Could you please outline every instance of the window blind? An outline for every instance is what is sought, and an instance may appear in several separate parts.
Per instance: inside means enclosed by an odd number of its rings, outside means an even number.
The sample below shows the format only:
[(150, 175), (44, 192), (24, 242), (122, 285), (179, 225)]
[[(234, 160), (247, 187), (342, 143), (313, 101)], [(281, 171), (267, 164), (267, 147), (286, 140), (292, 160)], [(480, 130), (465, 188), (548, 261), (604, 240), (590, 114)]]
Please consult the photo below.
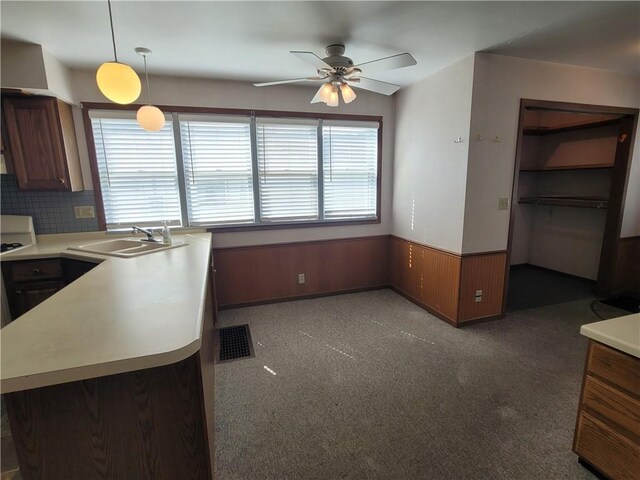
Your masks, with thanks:
[(259, 179), (260, 213), (262, 222), (313, 220), (318, 218), (318, 121), (309, 122), (293, 120), (279, 121), (272, 119), (258, 119), (256, 127), (257, 158)]
[(189, 221), (191, 225), (202, 225), (248, 223), (254, 223), (254, 207), (250, 128), (249, 117), (233, 119), (191, 119), (179, 116), (180, 124)]
[(378, 138), (378, 127), (353, 127), (325, 124), (323, 130), (324, 217), (328, 219), (334, 219), (360, 217), (375, 217), (377, 200)]
[(107, 229), (115, 229), (133, 226), (160, 226), (164, 220), (171, 225), (181, 225), (181, 210), (172, 122), (168, 120), (160, 132), (147, 132), (140, 127), (134, 118), (105, 118), (96, 113), (91, 119)]

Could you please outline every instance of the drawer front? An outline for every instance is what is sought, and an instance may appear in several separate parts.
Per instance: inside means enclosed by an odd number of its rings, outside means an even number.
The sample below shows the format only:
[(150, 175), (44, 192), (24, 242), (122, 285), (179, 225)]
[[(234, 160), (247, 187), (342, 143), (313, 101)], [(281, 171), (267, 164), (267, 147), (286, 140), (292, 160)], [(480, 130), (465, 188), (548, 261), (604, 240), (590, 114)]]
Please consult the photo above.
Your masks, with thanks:
[(640, 447), (629, 440), (619, 435), (603, 424), (581, 412), (578, 424), (576, 447), (577, 454), (604, 474), (613, 480), (637, 480), (640, 469)]
[(628, 396), (596, 379), (587, 375), (586, 379), (583, 397), (582, 410), (599, 420), (619, 433), (623, 434), (636, 443), (640, 444), (640, 401)]
[(41, 280), (58, 279), (63, 278), (62, 262), (58, 259), (52, 259), (50, 260), (42, 260), (16, 263), (11, 265), (11, 278), (14, 282), (37, 281)]
[(633, 357), (601, 344), (591, 341), (590, 356), (587, 368), (587, 373), (597, 377), (605, 382), (614, 386), (625, 390), (640, 400), (640, 359)]

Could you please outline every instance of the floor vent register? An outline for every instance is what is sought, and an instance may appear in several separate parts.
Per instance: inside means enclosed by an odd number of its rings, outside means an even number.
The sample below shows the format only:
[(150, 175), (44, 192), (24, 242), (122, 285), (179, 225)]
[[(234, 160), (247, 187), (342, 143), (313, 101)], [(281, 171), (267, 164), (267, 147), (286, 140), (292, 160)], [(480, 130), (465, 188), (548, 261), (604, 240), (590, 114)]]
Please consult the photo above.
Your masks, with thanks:
[(248, 324), (228, 327), (217, 329), (218, 337), (218, 362), (226, 362), (246, 358), (250, 358), (254, 356), (254, 352)]

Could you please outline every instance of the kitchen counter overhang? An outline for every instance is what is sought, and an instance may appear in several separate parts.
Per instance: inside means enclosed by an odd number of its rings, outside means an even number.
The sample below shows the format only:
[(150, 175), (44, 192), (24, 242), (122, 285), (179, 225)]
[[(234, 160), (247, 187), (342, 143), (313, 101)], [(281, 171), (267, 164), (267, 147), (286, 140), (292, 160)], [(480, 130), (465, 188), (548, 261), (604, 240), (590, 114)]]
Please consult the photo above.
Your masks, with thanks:
[(56, 243), (40, 244), (3, 256), (2, 261), (47, 258), (62, 256), (100, 262), (98, 266), (1, 330), (1, 351), (0, 393), (8, 393), (173, 364), (189, 357), (200, 350), (211, 253), (211, 233), (196, 233), (176, 236), (178, 240), (185, 240), (189, 245), (132, 258), (120, 258), (66, 251), (69, 246), (87, 243), (86, 237), (76, 240), (69, 236)]

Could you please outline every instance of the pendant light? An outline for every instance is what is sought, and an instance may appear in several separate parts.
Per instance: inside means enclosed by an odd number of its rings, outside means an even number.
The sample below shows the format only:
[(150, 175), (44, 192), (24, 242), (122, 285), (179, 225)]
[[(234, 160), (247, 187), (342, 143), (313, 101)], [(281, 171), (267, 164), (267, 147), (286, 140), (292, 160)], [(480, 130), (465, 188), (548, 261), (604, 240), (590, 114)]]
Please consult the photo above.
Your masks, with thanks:
[(129, 104), (135, 101), (139, 96), (141, 92), (141, 83), (137, 74), (129, 65), (118, 62), (113, 25), (111, 6), (111, 1), (108, 0), (109, 15), (114, 55), (114, 62), (104, 62), (97, 71), (96, 76), (96, 80), (99, 88), (103, 95), (113, 102), (121, 104)]
[(158, 107), (151, 105), (149, 84), (147, 68), (147, 56), (152, 54), (152, 50), (142, 47), (136, 47), (135, 52), (143, 57), (144, 61), (144, 70), (145, 74), (148, 98), (147, 105), (142, 106), (137, 113), (137, 120), (140, 126), (144, 128), (147, 131), (159, 131), (164, 127), (165, 121), (165, 117), (162, 111)]

